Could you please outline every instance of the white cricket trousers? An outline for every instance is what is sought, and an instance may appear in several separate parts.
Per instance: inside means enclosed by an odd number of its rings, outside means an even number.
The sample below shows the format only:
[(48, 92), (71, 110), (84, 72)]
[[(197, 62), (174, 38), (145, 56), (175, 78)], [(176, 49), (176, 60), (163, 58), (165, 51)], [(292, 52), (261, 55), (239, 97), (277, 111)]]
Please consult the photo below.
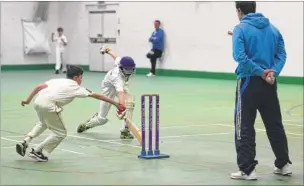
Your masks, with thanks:
[[(108, 102), (101, 101), (100, 104), (100, 108), (99, 112), (92, 117), (86, 124), (88, 126), (92, 128), (98, 126), (106, 124), (108, 121), (108, 119), (106, 118), (111, 107), (111, 104), (107, 103)], [(112, 86), (106, 86), (104, 82), (102, 82), (102, 92), (101, 94), (108, 97), (112, 99), (114, 99), (117, 94), (117, 93), (116, 89)], [(127, 83), (126, 83), (124, 87), (124, 91), (125, 93), (129, 93), (129, 87)], [(123, 129), (126, 127), (126, 123), (123, 121), (121, 129)]]
[(53, 103), (51, 103), (45, 99), (37, 97), (35, 101), (35, 106), (34, 106), (38, 116), (39, 120), (39, 121), (27, 135), (28, 136), (32, 138), (32, 139), (38, 136), (42, 133), (47, 129), (51, 130), (52, 132), (46, 139), (35, 147), (35, 149), (44, 150), (45, 150), (49, 153), (51, 153), (61, 142), (67, 135), (67, 131), (64, 124), (58, 107), (54, 107), (53, 105), (53, 109), (50, 109), (50, 105), (52, 106)]
[(65, 71), (66, 71), (66, 64), (64, 58), (64, 49), (56, 48), (56, 63), (55, 70), (60, 70), (61, 64), (62, 66), (62, 70)]
[[(106, 118), (112, 105), (109, 103), (102, 101), (100, 101), (100, 107), (99, 112), (90, 119), (86, 124), (88, 126), (92, 128), (98, 126), (106, 124), (108, 121), (108, 119)], [(115, 88), (112, 86), (105, 86), (104, 82), (102, 82), (102, 85), (101, 94), (112, 99), (114, 99), (117, 93)]]

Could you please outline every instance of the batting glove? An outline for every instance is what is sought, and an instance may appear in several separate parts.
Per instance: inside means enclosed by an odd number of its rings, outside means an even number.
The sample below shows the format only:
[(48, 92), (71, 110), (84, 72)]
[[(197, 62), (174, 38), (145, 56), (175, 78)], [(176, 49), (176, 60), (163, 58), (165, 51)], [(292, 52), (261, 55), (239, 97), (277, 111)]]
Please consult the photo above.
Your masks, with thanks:
[(103, 45), (100, 50), (100, 53), (103, 54), (107, 53), (112, 49), (109, 48), (105, 45)]

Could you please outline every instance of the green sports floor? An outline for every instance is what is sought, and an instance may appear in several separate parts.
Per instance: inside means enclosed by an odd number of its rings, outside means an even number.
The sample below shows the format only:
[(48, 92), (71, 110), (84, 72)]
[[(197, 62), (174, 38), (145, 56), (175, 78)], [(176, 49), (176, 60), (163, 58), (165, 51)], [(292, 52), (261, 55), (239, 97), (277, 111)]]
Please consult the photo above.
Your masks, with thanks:
[[(109, 113), (110, 124), (98, 127), (81, 134), (77, 134), (76, 129), (79, 123), (84, 121), (93, 115), (99, 108), (99, 102), (92, 99), (78, 99), (64, 108), (63, 116), (68, 130), (68, 136), (58, 148), (49, 157), (49, 162), (45, 163), (36, 162), (27, 157), (20, 157), (15, 151), (15, 143), (23, 139), (24, 134), (30, 131), (37, 121), (37, 117), (32, 105), (22, 107), (19, 102), (26, 97), (35, 85), (54, 77), (63, 77), (63, 75), (54, 75), (52, 70), (33, 71), (1, 72), (1, 185), (170, 185), (295, 185), (303, 185), (303, 86), (297, 85), (279, 85), (279, 93), (286, 132), (288, 137), (290, 152), (293, 164), (293, 175), (289, 177), (282, 177), (272, 174), (274, 157), (261, 121), (260, 117), (257, 118), (256, 126), (257, 146), (257, 158), (259, 162), (257, 169), (259, 181), (238, 181), (229, 179), (229, 173), (237, 170), (233, 125), (234, 100), (236, 81), (169, 77), (157, 77), (149, 79), (142, 75), (135, 75), (131, 88), (137, 97), (134, 121), (140, 128), (140, 95), (147, 93), (160, 93), (160, 133), (161, 139), (160, 148), (161, 152), (170, 155), (170, 159), (150, 160), (143, 160), (136, 158), (141, 149), (136, 140), (119, 140), (121, 123), (116, 117), (114, 107)], [(95, 91), (100, 91), (100, 83), (105, 74), (100, 73), (86, 72), (84, 76), (83, 85)], [(43, 140), (49, 132), (34, 140), (32, 146)]]

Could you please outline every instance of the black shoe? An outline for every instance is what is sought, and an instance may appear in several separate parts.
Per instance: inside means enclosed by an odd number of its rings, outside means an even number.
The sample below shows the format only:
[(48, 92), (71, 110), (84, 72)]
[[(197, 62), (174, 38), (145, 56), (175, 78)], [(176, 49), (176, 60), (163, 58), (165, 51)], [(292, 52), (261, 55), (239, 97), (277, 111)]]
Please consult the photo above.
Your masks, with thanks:
[(56, 69), (55, 74), (59, 74), (59, 70), (57, 70)]
[(66, 72), (67, 71), (63, 71), (64, 75)]
[(21, 142), (17, 144), (16, 145), (16, 152), (23, 157), (25, 156), (26, 150), (28, 146), (24, 140), (23, 142)]
[(32, 150), (29, 154), (28, 156), (40, 162), (46, 162), (48, 161), (48, 157), (46, 156), (41, 152), (36, 152), (33, 148)]

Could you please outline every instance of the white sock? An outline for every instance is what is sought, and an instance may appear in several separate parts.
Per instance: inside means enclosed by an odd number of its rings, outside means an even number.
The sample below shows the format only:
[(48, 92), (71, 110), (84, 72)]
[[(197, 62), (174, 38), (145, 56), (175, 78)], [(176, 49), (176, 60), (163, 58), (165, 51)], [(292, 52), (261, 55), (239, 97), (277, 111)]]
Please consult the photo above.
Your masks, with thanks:
[(127, 128), (125, 121), (123, 121), (122, 124), (121, 130), (125, 130), (123, 129)]
[(42, 148), (41, 147), (40, 148), (38, 144), (37, 146), (33, 148), (35, 152), (42, 152)]
[(27, 136), (24, 140), (26, 143), (27, 144), (29, 144), (32, 139), (32, 137)]

